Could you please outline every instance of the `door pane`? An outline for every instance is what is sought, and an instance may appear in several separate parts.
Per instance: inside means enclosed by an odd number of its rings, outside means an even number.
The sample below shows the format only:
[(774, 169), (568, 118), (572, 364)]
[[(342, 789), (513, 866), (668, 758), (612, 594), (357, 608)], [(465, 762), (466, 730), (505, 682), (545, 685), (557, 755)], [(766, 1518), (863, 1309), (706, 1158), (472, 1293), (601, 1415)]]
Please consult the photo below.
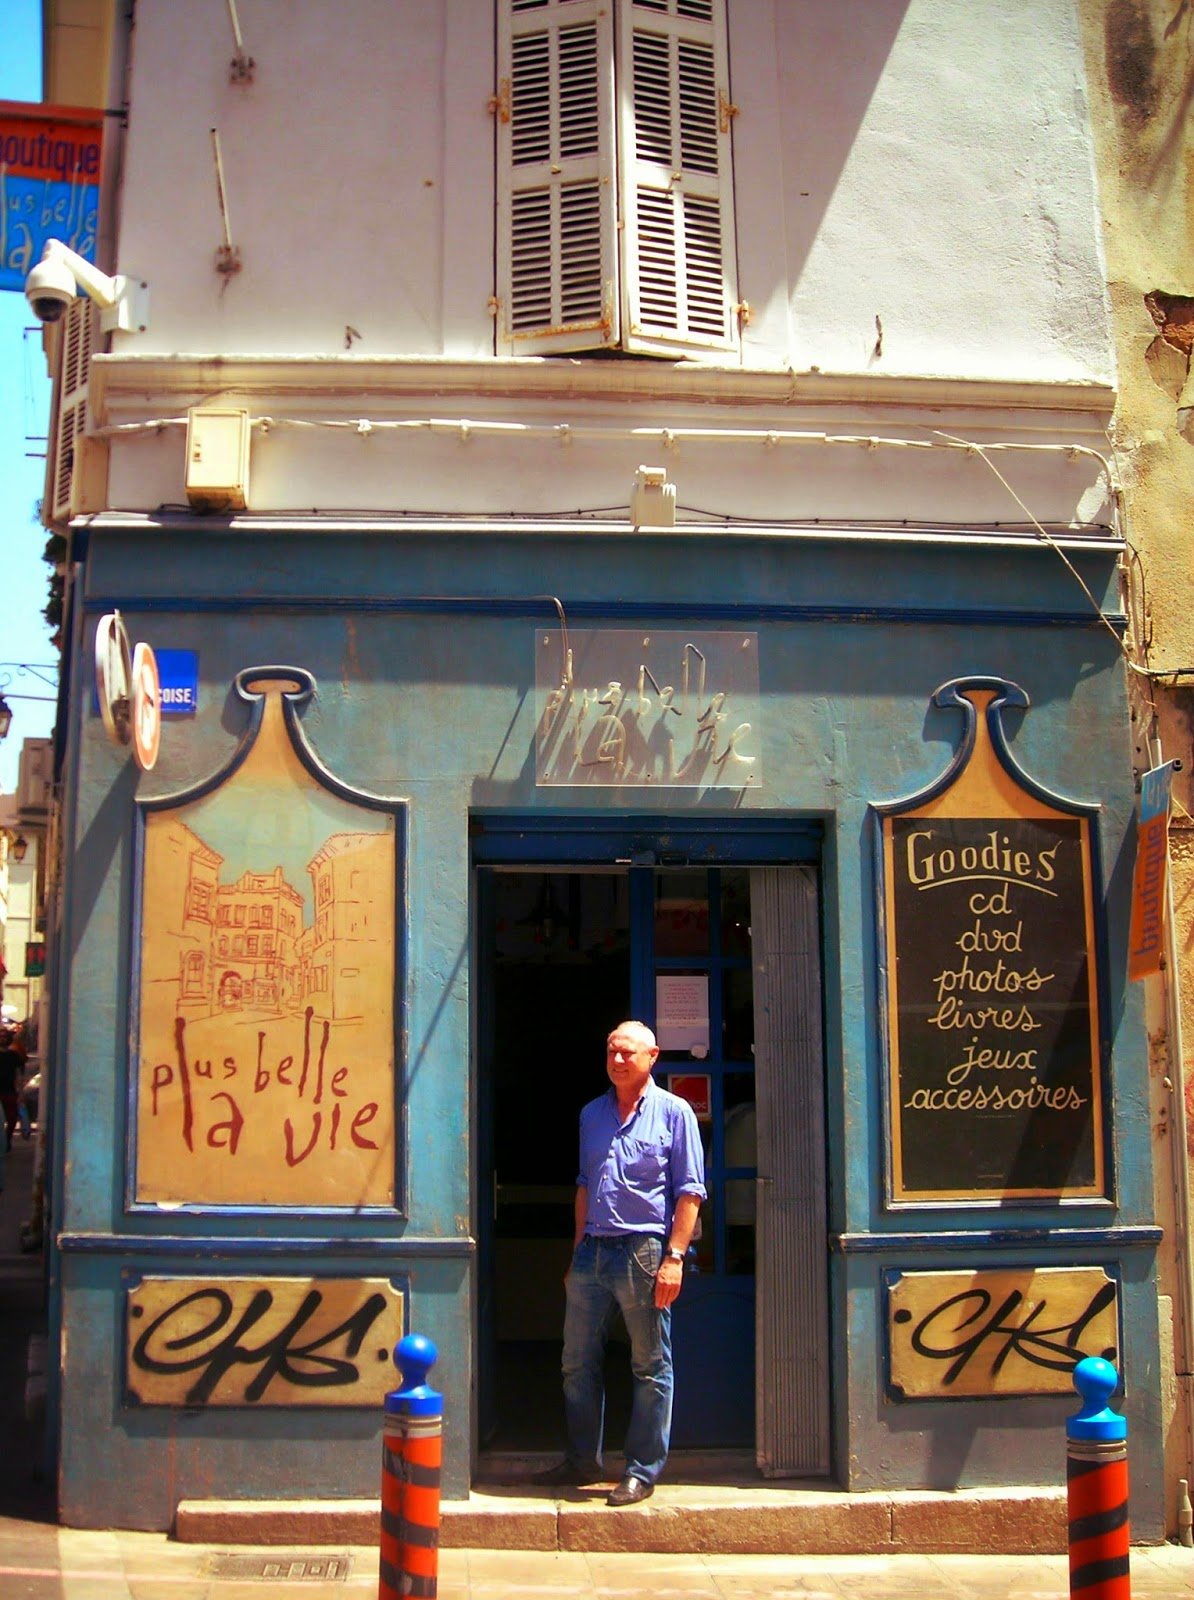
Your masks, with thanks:
[[(755, 1265), (755, 1229), (757, 1149), (755, 1092), (753, 1073), (726, 1073), (724, 1080), (724, 1162), (726, 1170), (725, 1201), (727, 1234), (726, 1249), (726, 1268), (729, 1273), (753, 1274)], [(750, 1175), (729, 1176), (735, 1172)]]
[(717, 1210), (716, 1195), (711, 1193), (709, 1198), (702, 1203), (697, 1225), (690, 1248), (689, 1263), (692, 1263), (692, 1249), (696, 1252), (695, 1269), (698, 1273), (712, 1275), (715, 1269), (716, 1214)]
[(720, 930), (722, 955), (728, 957), (750, 957), (750, 916), (749, 871), (745, 869), (723, 868), (721, 872)]
[(747, 1061), (753, 1058), (754, 1017), (753, 1012), (753, 983), (750, 968), (729, 968), (723, 974), (723, 993), (722, 1050), (725, 1061)]
[(709, 947), (709, 915), (707, 873), (704, 869), (677, 869), (657, 872), (654, 925), (656, 957), (707, 955)]

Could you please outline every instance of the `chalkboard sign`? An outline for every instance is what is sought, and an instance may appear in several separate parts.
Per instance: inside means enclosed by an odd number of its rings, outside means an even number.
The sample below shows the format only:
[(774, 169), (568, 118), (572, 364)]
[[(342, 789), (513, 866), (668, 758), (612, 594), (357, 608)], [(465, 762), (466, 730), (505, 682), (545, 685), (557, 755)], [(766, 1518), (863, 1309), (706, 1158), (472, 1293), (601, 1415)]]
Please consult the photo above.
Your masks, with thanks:
[(1002, 741), (995, 703), (993, 741), (984, 716), (972, 719), (970, 743), (945, 786), (882, 817), (883, 901), (891, 1198), (895, 1203), (1102, 1196), (1105, 1182), (1090, 816), (1065, 814), (1015, 768)]

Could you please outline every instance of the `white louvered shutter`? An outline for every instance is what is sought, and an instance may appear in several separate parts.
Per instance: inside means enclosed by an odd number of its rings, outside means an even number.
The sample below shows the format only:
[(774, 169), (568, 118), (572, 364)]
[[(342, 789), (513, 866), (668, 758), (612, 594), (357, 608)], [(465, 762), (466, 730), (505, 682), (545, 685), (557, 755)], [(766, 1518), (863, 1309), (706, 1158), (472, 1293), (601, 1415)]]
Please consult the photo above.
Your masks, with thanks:
[(614, 173), (613, 28), (608, 0), (503, 0), (499, 7), (498, 179), (497, 184), (498, 351), (504, 354), (543, 354), (608, 347), (618, 342), (616, 276), (616, 188)]
[(621, 8), (618, 74), (623, 265), (623, 345), (627, 350), (688, 353), (739, 351), (731, 157), (728, 61), (723, 0), (634, 0)]
[(62, 321), (56, 422), (47, 485), (52, 521), (67, 521), (71, 514), (71, 496), (78, 444), (86, 430), (88, 415), (88, 386), (92, 345), (92, 302), (86, 295), (79, 295), (68, 308)]

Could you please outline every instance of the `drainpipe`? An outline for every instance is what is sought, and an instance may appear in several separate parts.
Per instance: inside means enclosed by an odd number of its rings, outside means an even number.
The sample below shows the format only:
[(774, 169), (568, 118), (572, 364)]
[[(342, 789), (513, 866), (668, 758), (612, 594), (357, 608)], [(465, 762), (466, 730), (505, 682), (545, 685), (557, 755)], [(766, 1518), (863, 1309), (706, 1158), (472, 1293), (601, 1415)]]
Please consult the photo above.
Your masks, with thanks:
[[(1191, 1195), (1185, 1095), (1185, 1065), (1181, 1007), (1181, 971), (1178, 961), (1174, 916), (1172, 876), (1166, 861), (1165, 999), (1168, 1047), (1168, 1069), (1164, 1082), (1169, 1098), (1169, 1120), (1176, 1233), (1181, 1357), (1175, 1377), (1184, 1430), (1186, 1471), (1177, 1496), (1179, 1527), (1183, 1544), (1194, 1543), (1190, 1528), (1188, 1482), (1194, 1462), (1194, 1262), (1191, 1251)], [(1149, 740), (1153, 767), (1163, 764), (1160, 739), (1155, 736)]]

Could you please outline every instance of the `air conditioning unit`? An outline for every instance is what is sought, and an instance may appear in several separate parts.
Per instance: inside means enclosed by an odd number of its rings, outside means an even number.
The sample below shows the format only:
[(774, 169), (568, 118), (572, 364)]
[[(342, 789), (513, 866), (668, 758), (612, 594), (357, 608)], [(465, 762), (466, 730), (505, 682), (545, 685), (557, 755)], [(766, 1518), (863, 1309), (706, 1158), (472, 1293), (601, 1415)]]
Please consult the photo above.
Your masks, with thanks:
[(20, 755), (17, 792), (17, 809), (21, 824), (45, 823), (49, 812), (53, 778), (53, 740), (46, 738), (25, 738)]

